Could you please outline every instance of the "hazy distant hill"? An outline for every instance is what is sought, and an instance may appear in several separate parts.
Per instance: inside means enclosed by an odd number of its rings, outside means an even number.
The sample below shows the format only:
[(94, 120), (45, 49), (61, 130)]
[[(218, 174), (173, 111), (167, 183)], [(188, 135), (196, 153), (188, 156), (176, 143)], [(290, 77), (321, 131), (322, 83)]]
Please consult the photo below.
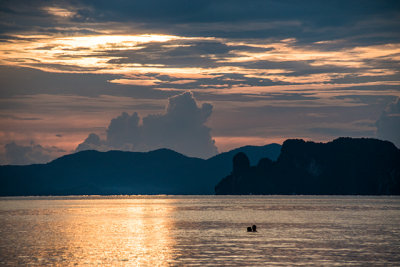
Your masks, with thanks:
[(235, 154), (241, 151), (246, 152), (255, 164), (261, 158), (267, 157), (275, 160), (279, 156), (281, 146), (276, 144), (264, 146), (248, 146), (236, 149), (232, 151), (220, 154), (207, 160), (187, 157), (172, 150), (164, 149), (148, 152), (134, 152), (112, 151), (107, 152), (89, 151), (84, 151), (61, 157), (47, 164), (41, 164), (22, 166), (0, 166), (0, 195), (58, 195), (81, 194), (213, 194), (215, 184), (224, 176), (230, 173), (232, 166), (232, 159)]
[(207, 160), (213, 162), (218, 162), (218, 164), (224, 164), (224, 167), (232, 167), (232, 159), (237, 153), (242, 152), (246, 154), (250, 161), (250, 165), (254, 165), (258, 163), (260, 159), (264, 158), (268, 158), (274, 161), (278, 158), (281, 150), (281, 145), (277, 144), (271, 144), (264, 146), (246, 146), (231, 150), (232, 151), (222, 153), (215, 156)]
[(255, 166), (251, 167), (247, 156), (243, 153), (238, 153), (234, 158), (234, 164), (232, 173), (220, 181), (216, 187), (216, 194), (344, 194), (381, 195), (400, 194), (400, 151), (392, 143), (375, 139), (357, 138), (340, 138), (328, 143), (322, 143), (306, 142), (302, 140), (286, 140), (282, 146), (281, 153), (276, 162), (269, 159), (263, 159)]

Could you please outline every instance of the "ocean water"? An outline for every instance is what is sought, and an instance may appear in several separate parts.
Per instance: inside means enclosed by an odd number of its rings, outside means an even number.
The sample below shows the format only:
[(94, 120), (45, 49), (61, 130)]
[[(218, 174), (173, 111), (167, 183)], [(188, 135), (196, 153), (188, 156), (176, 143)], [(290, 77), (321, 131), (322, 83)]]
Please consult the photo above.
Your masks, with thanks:
[[(34, 197), (0, 198), (0, 266), (95, 266), (291, 266), (295, 265), (304, 266), (400, 266), (400, 197), (321, 196), (74, 196), (70, 197)], [(257, 232), (247, 233), (246, 227), (257, 224)]]

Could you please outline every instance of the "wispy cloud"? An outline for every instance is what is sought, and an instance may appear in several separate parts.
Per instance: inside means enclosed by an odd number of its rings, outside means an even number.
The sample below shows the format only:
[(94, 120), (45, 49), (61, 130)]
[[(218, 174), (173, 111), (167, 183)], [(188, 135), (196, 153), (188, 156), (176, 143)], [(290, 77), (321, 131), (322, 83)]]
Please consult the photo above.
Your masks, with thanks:
[(69, 10), (65, 8), (49, 6), (50, 7), (43, 7), (43, 10), (49, 13), (50, 15), (62, 17), (72, 17), (77, 14), (76, 13), (75, 11)]
[[(269, 86), (306, 84), (310, 89), (316, 84), (339, 84), (334, 87), (350, 86), (340, 80), (358, 77), (364, 77), (354, 84), (366, 85), (365, 78), (374, 79), (374, 83), (385, 85), (388, 79), (398, 80), (399, 71), (396, 67), (382, 68), (380, 62), (399, 63), (400, 44), (373, 45), (361, 47), (344, 48), (337, 51), (324, 50), (323, 47), (298, 44), (295, 39), (286, 39), (272, 43), (266, 40), (264, 44), (241, 41), (237, 42), (222, 38), (198, 37), (188, 37), (171, 35), (148, 34), (144, 35), (106, 35), (61, 37), (45, 35), (17, 36), (8, 42), (0, 43), (0, 64), (35, 68), (49, 72), (72, 73), (95, 73), (120, 75), (120, 77), (109, 82), (130, 85), (135, 85), (174, 89), (182, 89), (175, 84), (187, 84), (186, 80), (190, 79), (194, 89), (214, 87), (225, 94), (237, 93), (237, 88), (253, 88), (258, 87), (257, 91), (262, 91)], [(303, 64), (303, 71), (288, 66), (285, 62)], [(265, 67), (252, 68), (261, 62)], [(240, 79), (231, 79), (232, 74)]]

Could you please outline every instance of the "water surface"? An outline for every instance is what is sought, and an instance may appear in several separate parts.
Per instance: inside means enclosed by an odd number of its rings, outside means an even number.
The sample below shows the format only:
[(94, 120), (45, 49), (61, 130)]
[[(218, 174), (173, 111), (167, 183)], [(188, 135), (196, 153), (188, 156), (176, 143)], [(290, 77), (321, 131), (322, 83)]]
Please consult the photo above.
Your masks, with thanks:
[[(71, 197), (24, 197), (0, 199), (0, 266), (31, 265), (67, 265), (152, 266), (223, 265), (230, 266), (301, 265), (305, 266), (316, 265), (332, 266), (337, 265), (372, 265), (377, 266), (400, 265), (400, 197), (288, 196), (75, 196)], [(256, 223), (258, 232), (248, 234), (246, 227)]]

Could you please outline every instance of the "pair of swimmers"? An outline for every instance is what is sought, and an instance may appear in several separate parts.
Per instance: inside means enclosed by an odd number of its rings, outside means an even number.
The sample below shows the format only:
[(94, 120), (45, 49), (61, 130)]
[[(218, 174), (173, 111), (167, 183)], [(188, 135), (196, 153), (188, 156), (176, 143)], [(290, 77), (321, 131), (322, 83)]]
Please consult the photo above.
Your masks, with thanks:
[(256, 225), (251, 226), (253, 227), (247, 227), (247, 232), (257, 232), (256, 227), (257, 229)]

